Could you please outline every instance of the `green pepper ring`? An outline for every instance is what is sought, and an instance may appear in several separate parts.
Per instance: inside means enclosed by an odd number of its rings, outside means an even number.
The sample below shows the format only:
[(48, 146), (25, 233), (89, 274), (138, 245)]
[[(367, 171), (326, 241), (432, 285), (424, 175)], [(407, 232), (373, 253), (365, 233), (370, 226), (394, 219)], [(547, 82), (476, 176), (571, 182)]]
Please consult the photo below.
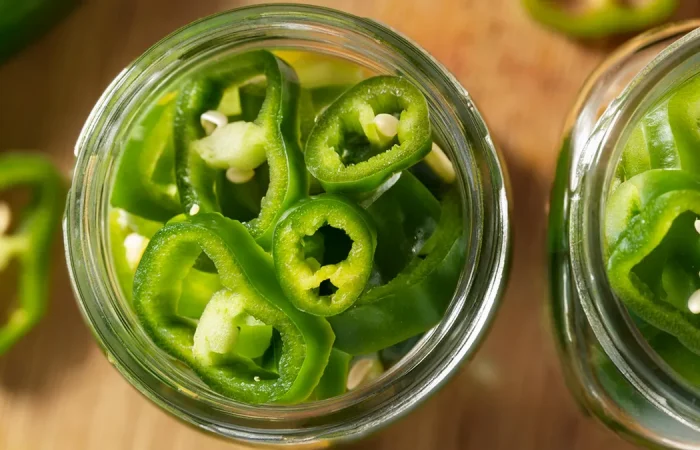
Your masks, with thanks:
[[(432, 145), (432, 135), (427, 101), (419, 89), (406, 79), (394, 76), (378, 76), (362, 81), (344, 93), (320, 115), (307, 141), (304, 156), (308, 171), (318, 180), (327, 192), (342, 192), (347, 193), (366, 192), (376, 188), (394, 174), (410, 167), (419, 161), (429, 153)], [(397, 137), (399, 143), (367, 160), (350, 165), (344, 165), (339, 154), (341, 144), (346, 130), (362, 132), (361, 120), (372, 120), (366, 114), (395, 113), (401, 111)]]
[[(284, 216), (275, 229), (273, 241), (273, 253), (278, 281), (292, 303), (300, 310), (319, 316), (329, 316), (338, 314), (352, 306), (362, 293), (371, 275), (374, 255), (377, 243), (376, 230), (371, 218), (366, 212), (351, 202), (339, 196), (325, 194), (301, 202)], [(336, 264), (328, 264), (314, 270), (304, 259), (303, 238), (312, 235), (326, 224), (346, 232), (353, 242), (348, 257), (343, 261)], [(322, 279), (329, 279), (338, 289), (332, 295), (322, 296), (315, 292)]]
[[(271, 257), (258, 246), (243, 225), (215, 213), (202, 213), (186, 221), (167, 224), (154, 236), (142, 258), (134, 279), (134, 307), (148, 334), (161, 349), (185, 362), (214, 390), (224, 395), (252, 404), (275, 402), (280, 403), (294, 403), (302, 401), (310, 395), (320, 379), (328, 361), (334, 338), (329, 324), (323, 319), (300, 312), (286, 299), (278, 284), (274, 282), (274, 269)], [(282, 340), (282, 355), (278, 365), (279, 377), (275, 379), (264, 378), (267, 371), (261, 370), (257, 374), (254, 362), (241, 356), (237, 365), (204, 365), (194, 357), (192, 350), (195, 326), (193, 321), (178, 316), (176, 308), (181, 283), (191, 266), (203, 250), (218, 268), (222, 285), (233, 292), (245, 293), (247, 313), (278, 330)]]

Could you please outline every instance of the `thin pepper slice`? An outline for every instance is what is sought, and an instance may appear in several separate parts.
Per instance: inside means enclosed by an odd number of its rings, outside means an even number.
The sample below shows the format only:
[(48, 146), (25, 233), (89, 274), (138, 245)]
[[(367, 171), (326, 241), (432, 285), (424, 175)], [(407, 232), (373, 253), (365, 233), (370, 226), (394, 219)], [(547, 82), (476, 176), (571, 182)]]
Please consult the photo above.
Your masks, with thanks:
[[(428, 154), (432, 144), (431, 128), (427, 102), (420, 90), (404, 78), (392, 76), (378, 76), (362, 81), (346, 92), (320, 115), (308, 139), (304, 155), (308, 171), (321, 183), (326, 192), (342, 192), (351, 193), (372, 191), (394, 174), (410, 167)], [(382, 114), (400, 114), (396, 136), (386, 137), (377, 125), (375, 118)]]
[(0, 230), (0, 270), (4, 270), (14, 257), (19, 261), (18, 290), (17, 304), (10, 312), (7, 322), (0, 326), (0, 356), (35, 326), (46, 312), (49, 284), (50, 251), (55, 232), (59, 226), (65, 199), (65, 187), (60, 172), (46, 159), (40, 155), (9, 153), (0, 156), (0, 191), (18, 187), (26, 187), (32, 190), (32, 202), (22, 212), (16, 230), (11, 235), (4, 235), (4, 230)]
[[(347, 199), (340, 196), (325, 194), (304, 201), (287, 213), (277, 226), (275, 230), (272, 248), (277, 277), (282, 288), (292, 303), (299, 309), (315, 315), (328, 316), (338, 314), (350, 307), (358, 298), (365, 288), (371, 274), (373, 258), (377, 244), (376, 230), (369, 215), (362, 209)], [(320, 261), (307, 253), (304, 247), (308, 240), (325, 225), (345, 232), (352, 242), (347, 257), (330, 257)], [(325, 293), (322, 289), (327, 282), (331, 284)], [(324, 250), (323, 255), (328, 256), (328, 252)]]
[(700, 158), (696, 149), (700, 144), (700, 133), (696, 124), (700, 117), (700, 95), (700, 80), (694, 79), (684, 85), (669, 98), (645, 114), (632, 131), (625, 145), (612, 187), (613, 191), (623, 182), (643, 172), (654, 169), (680, 169), (694, 173), (700, 173)]
[[(159, 347), (187, 364), (215, 391), (237, 400), (249, 403), (295, 403), (304, 400), (310, 395), (320, 379), (328, 360), (334, 338), (331, 328), (324, 319), (306, 314), (294, 308), (276, 282), (272, 258), (259, 247), (243, 225), (215, 213), (201, 213), (186, 221), (169, 223), (153, 237), (137, 270), (134, 281), (134, 306), (146, 330)], [(196, 322), (178, 315), (177, 304), (183, 278), (203, 250), (217, 267), (222, 285), (236, 298), (235, 308), (264, 325), (271, 326), (280, 337), (282, 345), (279, 362), (273, 370), (266, 368), (251, 358), (238, 354), (228, 354), (223, 363), (193, 353), (195, 335), (214, 335), (220, 331), (219, 327), (202, 325), (205, 329), (198, 328)]]
[(160, 99), (149, 109), (136, 125), (128, 138), (121, 155), (114, 185), (111, 196), (111, 205), (131, 213), (154, 221), (165, 222), (182, 211), (175, 181), (172, 130), (176, 93), (171, 91)]
[[(123, 294), (131, 304), (132, 301), (134, 275), (144, 251), (153, 236), (164, 224), (150, 221), (128, 213), (124, 210), (113, 208), (109, 214), (110, 247), (116, 275)], [(177, 312), (180, 316), (196, 319), (200, 317), (209, 299), (218, 291), (222, 289), (218, 274), (202, 272), (193, 267), (183, 281), (182, 292), (179, 300)], [(215, 268), (207, 258), (208, 263), (212, 266), (210, 272), (215, 272)], [(185, 216), (177, 216), (177, 220), (183, 221)]]
[(668, 120), (681, 161), (681, 168), (700, 175), (700, 154), (698, 150), (700, 143), (700, 130), (698, 126), (700, 119), (700, 77), (693, 77), (693, 79), (687, 82), (675, 91), (668, 101)]
[[(282, 213), (308, 192), (308, 184), (301, 151), (298, 145), (298, 126), (296, 114), (299, 85), (293, 70), (284, 62), (267, 51), (254, 51), (224, 58), (198, 76), (185, 83), (177, 100), (174, 124), (174, 139), (177, 183), (184, 212), (219, 212), (220, 208), (215, 187), (216, 169), (232, 169), (250, 170), (267, 161), (270, 182), (258, 216), (246, 224), (253, 236), (267, 249), (270, 244), (274, 226)], [(262, 75), (266, 78), (265, 100), (254, 122), (239, 121), (227, 124), (207, 137), (200, 123), (200, 116), (218, 105), (223, 91), (228, 87)]]
[(331, 352), (330, 358), (323, 375), (313, 394), (313, 400), (322, 400), (338, 396), (347, 392), (348, 374), (350, 367), (352, 356), (335, 348)]
[(628, 180), (613, 193), (606, 208), (606, 218), (605, 229), (608, 279), (614, 292), (631, 311), (648, 323), (671, 334), (692, 351), (700, 354), (700, 316), (693, 313), (689, 307), (689, 300), (694, 290), (700, 287), (700, 235), (696, 232), (693, 222), (700, 213), (700, 179), (688, 172), (677, 170), (650, 170)]
[(376, 225), (377, 233), (377, 249), (375, 253), (375, 266), (383, 280), (389, 281), (398, 275), (406, 266), (423, 248), (426, 242), (433, 234), (438, 224), (441, 213), (441, 204), (424, 185), (413, 175), (409, 172), (403, 172), (399, 180), (366, 209)]
[(336, 335), (335, 348), (354, 355), (372, 353), (400, 342), (430, 329), (441, 320), (452, 298), (464, 265), (466, 247), (463, 218), (458, 191), (451, 190), (443, 200), (440, 221), (433, 235), (425, 245), (427, 253), (418, 255), (390, 282), (370, 289), (359, 298), (355, 305), (342, 314), (328, 318)]
[(623, 0), (576, 0), (576, 6), (568, 6), (557, 0), (523, 0), (522, 4), (532, 17), (544, 25), (557, 31), (579, 38), (600, 38), (615, 34), (620, 34), (636, 32), (660, 23), (668, 19), (678, 7), (678, 0), (648, 0), (631, 4)]

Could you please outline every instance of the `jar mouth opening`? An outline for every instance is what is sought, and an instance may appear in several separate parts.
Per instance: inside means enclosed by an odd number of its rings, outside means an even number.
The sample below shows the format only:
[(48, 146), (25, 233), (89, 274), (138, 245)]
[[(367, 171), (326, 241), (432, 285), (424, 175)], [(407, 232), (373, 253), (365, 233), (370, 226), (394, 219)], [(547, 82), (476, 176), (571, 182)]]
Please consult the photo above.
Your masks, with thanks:
[[(669, 27), (666, 34), (657, 40), (674, 37), (690, 30), (685, 36), (673, 42), (641, 70), (618, 97), (612, 101), (596, 124), (583, 150), (573, 185), (569, 241), (572, 254), (571, 258), (576, 287), (583, 309), (597, 339), (617, 368), (651, 403), (687, 425), (700, 430), (700, 411), (695, 405), (700, 392), (677, 375), (648, 344), (624, 305), (613, 293), (607, 277), (603, 243), (605, 208), (616, 167), (633, 126), (650, 107), (670, 92), (673, 87), (681, 84), (700, 71), (700, 22), (694, 21)], [(645, 36), (650, 39), (659, 31), (652, 31)]]
[[(139, 391), (170, 412), (213, 432), (249, 441), (297, 443), (343, 433), (361, 436), (385, 421), (400, 417), (447, 380), (462, 360), (474, 351), (492, 318), (502, 292), (510, 245), (508, 213), (503, 170), (486, 128), (468, 94), (442, 66), (409, 40), (375, 22), (324, 8), (290, 5), (270, 5), (242, 8), (200, 20), (166, 37), (123, 71), (103, 94), (87, 121), (76, 146), (76, 174), (67, 205), (64, 234), (69, 269), (81, 310), (111, 362)], [(106, 228), (110, 194), (115, 165), (115, 149), (129, 126), (125, 119), (134, 118), (134, 112), (174, 78), (222, 51), (241, 51), (262, 47), (302, 48), (344, 57), (366, 66), (401, 73), (422, 88), (434, 113), (433, 120), (456, 166), (463, 203), (468, 244), (465, 268), (448, 312), (439, 325), (430, 331), (399, 363), (376, 382), (336, 398), (293, 406), (245, 405), (214, 394), (201, 383), (166, 371), (174, 362), (156, 348), (134, 346), (135, 332), (143, 332), (141, 327), (133, 328), (133, 319), (125, 309), (111, 263)], [(348, 420), (357, 422), (348, 428)]]

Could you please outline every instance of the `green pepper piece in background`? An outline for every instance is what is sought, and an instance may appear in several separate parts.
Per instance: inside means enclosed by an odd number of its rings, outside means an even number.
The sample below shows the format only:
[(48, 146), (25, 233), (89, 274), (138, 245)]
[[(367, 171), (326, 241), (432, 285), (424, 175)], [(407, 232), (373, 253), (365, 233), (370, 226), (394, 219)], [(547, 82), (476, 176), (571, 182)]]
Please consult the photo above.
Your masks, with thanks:
[(614, 292), (627, 307), (644, 321), (674, 336), (693, 352), (700, 353), (700, 317), (692, 312), (688, 303), (694, 290), (700, 287), (700, 235), (696, 232), (693, 222), (700, 213), (700, 179), (688, 172), (677, 170), (650, 170), (634, 177), (624, 183), (613, 193), (606, 207), (606, 218), (605, 229), (608, 279)]
[(680, 169), (694, 173), (700, 173), (700, 158), (697, 149), (700, 144), (700, 133), (696, 124), (700, 118), (700, 96), (700, 80), (694, 79), (687, 83), (667, 99), (645, 114), (634, 128), (625, 145), (612, 187), (612, 192), (623, 182), (643, 172), (654, 169)]
[[(364, 290), (371, 274), (374, 254), (377, 244), (376, 230), (371, 218), (363, 209), (343, 197), (325, 194), (301, 202), (284, 216), (275, 229), (272, 249), (278, 281), (289, 299), (300, 310), (319, 316), (330, 316), (338, 314), (352, 306)], [(304, 250), (305, 243), (325, 226), (344, 231), (352, 243), (347, 254), (330, 255), (328, 251), (338, 246), (325, 245), (322, 261), (317, 260)]]
[(690, 171), (696, 174), (700, 174), (700, 153), (698, 149), (700, 145), (700, 129), (697, 125), (700, 121), (700, 77), (693, 77), (693, 79), (686, 83), (675, 91), (668, 101), (668, 119), (680, 157), (682, 169)]
[[(246, 224), (261, 246), (269, 247), (274, 226), (282, 213), (308, 192), (308, 183), (301, 151), (298, 147), (298, 126), (296, 114), (299, 85), (293, 70), (284, 62), (267, 51), (254, 51), (229, 57), (219, 61), (200, 75), (185, 83), (177, 100), (174, 125), (176, 176), (182, 205), (186, 213), (207, 212), (218, 212), (220, 208), (215, 189), (215, 169), (254, 170), (267, 160), (270, 182), (258, 216)], [(225, 89), (231, 85), (240, 84), (262, 75), (266, 76), (266, 95), (258, 116), (253, 122), (240, 121), (229, 123), (215, 130), (210, 136), (206, 136), (200, 121), (203, 113), (216, 108)]]
[(347, 390), (348, 373), (350, 368), (350, 364), (352, 356), (337, 349), (333, 348), (327, 365), (323, 375), (316, 388), (312, 397), (315, 400), (322, 400), (338, 396), (344, 394)]
[(174, 161), (174, 152), (172, 136), (172, 124), (174, 116), (174, 101), (177, 95), (174, 91), (165, 95), (149, 109), (136, 125), (128, 138), (121, 155), (111, 198), (112, 206), (153, 221), (165, 222), (182, 211), (175, 182)]
[(43, 34), (66, 16), (73, 8), (79, 4), (79, 0), (0, 0), (0, 65), (16, 52)]
[(700, 355), (692, 352), (682, 345), (680, 345), (677, 339), (670, 335), (665, 333), (658, 333), (657, 335), (648, 340), (649, 344), (666, 363), (679, 375), (685, 380), (696, 387), (700, 387)]
[[(243, 225), (215, 213), (203, 213), (192, 217), (187, 221), (169, 223), (155, 235), (148, 246), (135, 275), (134, 286), (134, 306), (145, 328), (156, 344), (171, 355), (185, 362), (215, 391), (240, 401), (257, 404), (270, 402), (291, 403), (302, 401), (310, 395), (320, 379), (327, 364), (334, 338), (327, 320), (300, 312), (289, 302), (276, 282), (272, 258), (257, 244)], [(222, 285), (236, 298), (235, 306), (240, 312), (241, 319), (250, 318), (275, 329), (282, 341), (282, 353), (274, 371), (265, 367), (247, 357), (239, 354), (227, 354), (225, 363), (217, 364), (216, 358), (200, 358), (193, 353), (195, 333), (203, 337), (216, 334), (220, 329), (197, 328), (196, 322), (178, 315), (177, 307), (182, 281), (203, 250), (217, 267)]]
[[(308, 171), (318, 180), (327, 192), (357, 193), (370, 191), (378, 187), (396, 173), (408, 168), (419, 161), (429, 153), (432, 145), (431, 129), (427, 101), (419, 89), (406, 79), (393, 76), (378, 76), (362, 81), (346, 92), (320, 115), (308, 139), (304, 155)], [(396, 132), (387, 134), (377, 124), (376, 118), (382, 114), (389, 115), (400, 114)]]
[(678, 0), (649, 0), (632, 4), (623, 0), (604, 0), (600, 1), (576, 0), (576, 5), (568, 5), (556, 0), (522, 0), (523, 6), (535, 20), (552, 29), (574, 37), (595, 39), (617, 34), (637, 32), (662, 22), (670, 18), (678, 6)]
[(429, 249), (428, 253), (416, 256), (400, 274), (386, 284), (371, 288), (359, 298), (354, 306), (341, 314), (328, 318), (336, 335), (335, 348), (354, 355), (373, 353), (426, 331), (440, 322), (453, 296), (464, 265), (466, 247), (463, 218), (458, 191), (451, 190), (442, 202), (442, 213), (436, 230), (426, 245)]
[(7, 322), (0, 325), (0, 356), (34, 327), (46, 312), (49, 287), (49, 271), (51, 259), (50, 251), (52, 242), (61, 220), (66, 190), (61, 175), (49, 160), (38, 154), (7, 153), (0, 156), (0, 191), (22, 187), (29, 188), (32, 193), (32, 202), (21, 211), (15, 231), (8, 235), (3, 234), (9, 230), (11, 214), (8, 205), (0, 206), (0, 261), (0, 270), (4, 270), (12, 259), (17, 258), (19, 265), (17, 303), (9, 313)]
[(422, 183), (409, 172), (403, 172), (399, 180), (367, 208), (368, 213), (372, 216), (377, 229), (377, 249), (375, 255), (375, 265), (382, 279), (388, 281), (397, 276), (412, 259), (416, 257), (436, 228), (441, 214), (441, 204)]

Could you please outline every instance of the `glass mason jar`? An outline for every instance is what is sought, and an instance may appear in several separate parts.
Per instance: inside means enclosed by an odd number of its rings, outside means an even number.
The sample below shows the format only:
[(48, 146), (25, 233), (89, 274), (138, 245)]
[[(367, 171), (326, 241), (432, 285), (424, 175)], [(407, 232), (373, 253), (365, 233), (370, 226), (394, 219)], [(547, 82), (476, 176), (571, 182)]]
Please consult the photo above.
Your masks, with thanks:
[(645, 340), (631, 316), (611, 290), (605, 269), (602, 235), (606, 196), (624, 145), (634, 124), (656, 101), (700, 71), (700, 20), (663, 27), (640, 36), (620, 48), (595, 71), (584, 86), (565, 126), (555, 181), (550, 201), (550, 219), (548, 237), (551, 307), (555, 336), (568, 385), (583, 407), (614, 430), (632, 441), (660, 448), (700, 449), (700, 391), (687, 383), (666, 364)]
[[(321, 444), (362, 437), (408, 412), (446, 382), (484, 337), (503, 290), (511, 245), (504, 169), (484, 123), (466, 90), (437, 61), (405, 37), (373, 21), (322, 8), (304, 6), (280, 5), (251, 7), (227, 12), (193, 23), (157, 43), (117, 76), (97, 103), (85, 124), (76, 146), (77, 165), (65, 216), (64, 235), (69, 269), (80, 308), (110, 362), (140, 392), (167, 411), (186, 422), (218, 435), (257, 444)], [(174, 79), (227, 52), (240, 52), (258, 48), (292, 49), (325, 53), (351, 60), (375, 72), (402, 74), (422, 89), (430, 104), (434, 129), (455, 166), (463, 204), (466, 239), (466, 260), (453, 300), (444, 318), (399, 362), (374, 383), (333, 399), (288, 406), (271, 405), (253, 406), (230, 400), (210, 390), (186, 367), (154, 346), (143, 330), (120, 290), (111, 258), (108, 237), (109, 198), (117, 161), (128, 131), (143, 105), (149, 104)]]

